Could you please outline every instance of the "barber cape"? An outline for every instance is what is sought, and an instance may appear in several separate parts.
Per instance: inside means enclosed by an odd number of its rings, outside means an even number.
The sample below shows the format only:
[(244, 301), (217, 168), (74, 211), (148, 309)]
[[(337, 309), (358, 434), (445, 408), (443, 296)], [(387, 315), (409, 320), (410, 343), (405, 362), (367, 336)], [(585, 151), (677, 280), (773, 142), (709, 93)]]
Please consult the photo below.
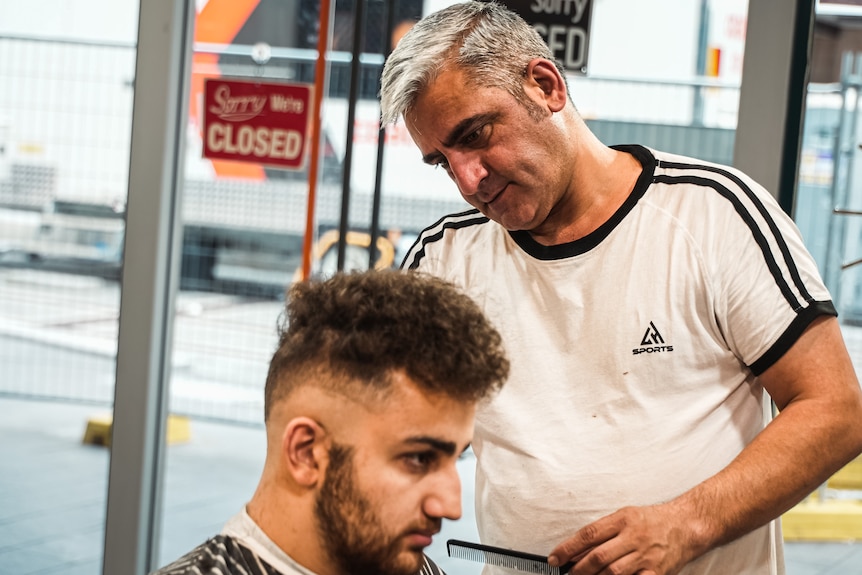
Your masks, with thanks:
[[(222, 533), (211, 538), (180, 558), (150, 575), (317, 575), (296, 562), (273, 543), (243, 510), (229, 521), (225, 526)], [(433, 561), (426, 556), (418, 575), (445, 575)]]

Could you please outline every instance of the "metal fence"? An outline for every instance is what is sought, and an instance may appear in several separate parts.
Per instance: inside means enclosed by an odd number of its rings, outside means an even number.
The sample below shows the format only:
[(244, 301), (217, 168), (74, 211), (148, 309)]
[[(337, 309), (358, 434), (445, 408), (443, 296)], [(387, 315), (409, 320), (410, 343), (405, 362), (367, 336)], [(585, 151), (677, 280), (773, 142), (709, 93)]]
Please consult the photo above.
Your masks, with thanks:
[[(111, 405), (113, 394), (125, 207), (134, 75), (135, 46), (120, 44), (68, 42), (31, 38), (0, 37), (0, 86), (12, 87), (0, 91), (0, 394), (39, 397)], [(201, 156), (193, 117), (188, 132), (188, 155), (182, 207), (184, 231), (181, 286), (175, 318), (171, 409), (175, 413), (255, 425), (261, 421), (263, 384), (285, 289), (299, 264), (305, 221), (307, 185), (305, 173), (268, 170), (260, 180), (218, 179)], [(637, 143), (726, 163), (731, 159), (738, 88), (707, 82), (667, 82), (608, 78), (570, 77), (578, 108), (605, 143)], [(350, 80), (350, 55), (337, 51), (330, 55), (330, 92), (323, 111), (328, 149), (316, 208), (320, 232), (338, 225), (342, 196), (346, 95)], [(219, 57), (196, 60), (194, 74), (305, 81), (312, 80), (314, 51), (275, 48), (265, 66), (253, 63), (250, 46), (197, 45), (196, 53)], [(422, 194), (394, 178), (384, 179), (380, 228), (399, 232), (405, 243), (439, 216), (466, 206), (452, 186)], [(368, 118), (356, 120), (364, 145), (375, 145), (377, 80), (383, 57), (367, 53), (361, 57), (360, 100)], [(367, 230), (371, 222), (373, 173), (364, 161), (351, 174), (350, 229)], [(408, 175), (429, 173), (416, 152), (416, 170)]]

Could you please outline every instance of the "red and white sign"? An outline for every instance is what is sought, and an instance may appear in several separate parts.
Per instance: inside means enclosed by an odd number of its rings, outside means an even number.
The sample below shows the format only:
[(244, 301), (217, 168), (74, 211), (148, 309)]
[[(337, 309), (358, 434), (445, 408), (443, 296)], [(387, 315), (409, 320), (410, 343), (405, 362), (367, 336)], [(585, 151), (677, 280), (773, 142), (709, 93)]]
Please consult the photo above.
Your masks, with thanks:
[(309, 132), (310, 106), (312, 87), (304, 84), (269, 83), (211, 78), (206, 80), (204, 90), (203, 156), (208, 158), (249, 162), (297, 170), (303, 166), (307, 139)]

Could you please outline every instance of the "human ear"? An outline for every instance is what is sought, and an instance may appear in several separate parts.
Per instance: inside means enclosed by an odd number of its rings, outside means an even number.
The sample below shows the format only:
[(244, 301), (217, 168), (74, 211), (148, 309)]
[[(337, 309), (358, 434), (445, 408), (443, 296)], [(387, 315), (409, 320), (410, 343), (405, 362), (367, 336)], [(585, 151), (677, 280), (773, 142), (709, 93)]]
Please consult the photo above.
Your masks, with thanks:
[(328, 450), (327, 446), (329, 439), (327, 432), (323, 426), (313, 419), (308, 417), (296, 417), (289, 422), (285, 428), (282, 440), (282, 452), (286, 468), (297, 483), (304, 486), (312, 487), (320, 481), (325, 467), (324, 457)]
[(525, 74), (526, 90), (530, 94), (541, 99), (551, 112), (558, 112), (565, 107), (567, 100), (567, 90), (565, 81), (560, 72), (554, 63), (544, 58), (535, 58), (528, 63)]

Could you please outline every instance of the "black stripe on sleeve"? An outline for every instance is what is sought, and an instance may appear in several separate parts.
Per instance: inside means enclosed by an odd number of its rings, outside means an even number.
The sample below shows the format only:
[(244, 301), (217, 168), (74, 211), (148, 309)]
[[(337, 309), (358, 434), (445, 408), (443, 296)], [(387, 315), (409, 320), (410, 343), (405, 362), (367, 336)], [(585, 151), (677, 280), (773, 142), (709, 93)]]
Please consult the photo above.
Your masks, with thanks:
[(774, 219), (760, 199), (751, 188), (735, 174), (726, 169), (716, 166), (688, 164), (669, 162), (661, 162), (661, 166), (668, 168), (702, 170), (719, 174), (731, 180), (742, 190), (757, 209), (767, 224), (781, 252), (790, 275), (793, 280), (795, 286), (807, 303), (813, 300), (799, 273), (785, 240)]
[(755, 375), (760, 375), (781, 358), (793, 345), (809, 325), (820, 315), (837, 316), (837, 311), (832, 301), (814, 301), (803, 281), (789, 248), (775, 220), (761, 200), (748, 185), (735, 174), (722, 167), (687, 163), (660, 161), (659, 167), (683, 170), (699, 170), (719, 174), (734, 182), (752, 203), (766, 223), (781, 253), (789, 274), (798, 292), (805, 300), (807, 307), (800, 305), (780, 269), (762, 231), (746, 208), (731, 190), (717, 182), (708, 178), (692, 176), (656, 176), (655, 181), (669, 184), (680, 183), (690, 183), (707, 186), (715, 190), (729, 201), (749, 228), (763, 254), (765, 261), (781, 292), (797, 315), (786, 330), (766, 352), (749, 366)]
[(401, 269), (416, 270), (425, 255), (425, 247), (429, 244), (440, 240), (447, 229), (459, 229), (490, 222), (489, 218), (483, 216), (476, 208), (461, 213), (448, 215), (438, 221), (421, 232), (419, 237), (409, 251), (401, 265)]
[(831, 300), (824, 302), (816, 302), (799, 312), (789, 327), (763, 355), (749, 366), (755, 375), (760, 375), (782, 357), (798, 339), (806, 328), (818, 317), (822, 315), (838, 316), (837, 312)]
[[(727, 188), (714, 180), (708, 178), (693, 176), (676, 176), (658, 175), (654, 181), (667, 184), (692, 184), (712, 188), (731, 203), (749, 229), (761, 250), (764, 260), (774, 279), (780, 291), (792, 309), (797, 312), (801, 310), (802, 306), (786, 281), (772, 253), (767, 240), (762, 231), (748, 211), (736, 195)], [(798, 275), (794, 264), (786, 261), (788, 267), (792, 268), (794, 274)], [(807, 291), (799, 290), (806, 295)], [(789, 259), (789, 251), (785, 257)], [(810, 302), (810, 296), (806, 296)], [(784, 243), (782, 238), (780, 244)]]

